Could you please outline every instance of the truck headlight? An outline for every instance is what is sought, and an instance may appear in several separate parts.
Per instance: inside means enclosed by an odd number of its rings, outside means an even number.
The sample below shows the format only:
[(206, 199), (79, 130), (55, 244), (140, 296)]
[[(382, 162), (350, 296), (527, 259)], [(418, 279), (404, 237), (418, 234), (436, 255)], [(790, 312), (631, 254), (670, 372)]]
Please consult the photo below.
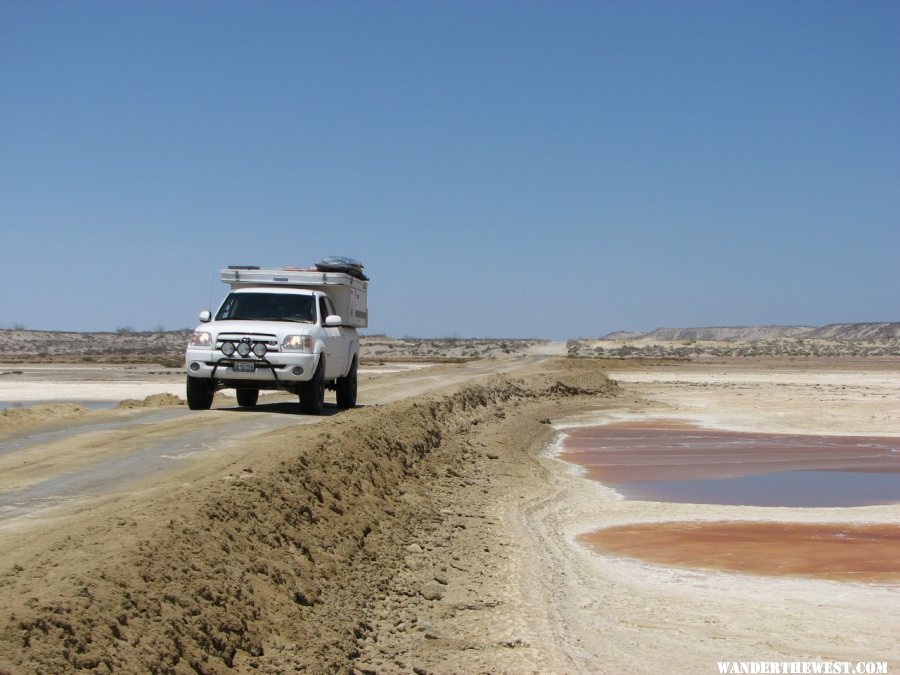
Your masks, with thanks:
[(283, 350), (300, 351), (304, 351), (311, 352), (313, 348), (313, 341), (311, 336), (299, 335), (287, 335), (283, 341)]
[(189, 339), (189, 346), (205, 348), (211, 348), (212, 344), (212, 338), (211, 333), (203, 331), (194, 331)]

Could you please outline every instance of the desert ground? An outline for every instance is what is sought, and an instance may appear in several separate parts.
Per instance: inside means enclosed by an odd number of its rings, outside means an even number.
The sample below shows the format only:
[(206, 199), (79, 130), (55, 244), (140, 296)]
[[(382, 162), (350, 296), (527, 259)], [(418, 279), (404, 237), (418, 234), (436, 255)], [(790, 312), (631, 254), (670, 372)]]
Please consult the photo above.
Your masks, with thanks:
[[(454, 346), (455, 353), (403, 361), (379, 351), (361, 371), (359, 408), (302, 417), (292, 396), (268, 395), (251, 411), (218, 394), (212, 411), (190, 412), (181, 403), (181, 371), (152, 363), (73, 363), (48, 369), (0, 363), (0, 402), (15, 403), (0, 415), (0, 672), (390, 672), (548, 672), (713, 673), (718, 661), (887, 661), (893, 670), (900, 664), (900, 572), (877, 581), (839, 581), (812, 577), (759, 575), (662, 564), (590, 549), (578, 537), (600, 528), (678, 522), (838, 523), (893, 526), (900, 516), (898, 504), (840, 508), (745, 507), (627, 500), (558, 457), (566, 431), (587, 424), (641, 420), (696, 424), (708, 428), (807, 434), (900, 436), (900, 359), (890, 356), (722, 358), (667, 360), (565, 358), (566, 344), (539, 342)], [(125, 401), (95, 410), (84, 403)]]

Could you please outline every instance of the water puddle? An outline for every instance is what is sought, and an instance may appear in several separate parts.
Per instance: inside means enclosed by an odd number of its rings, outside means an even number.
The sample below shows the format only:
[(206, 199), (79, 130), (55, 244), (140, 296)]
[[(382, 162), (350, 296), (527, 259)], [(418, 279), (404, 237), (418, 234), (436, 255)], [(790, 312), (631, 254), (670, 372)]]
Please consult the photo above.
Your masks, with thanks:
[(867, 525), (729, 522), (667, 523), (613, 527), (581, 535), (577, 540), (598, 551), (634, 557), (669, 566), (714, 569), (773, 576), (802, 576), (847, 581), (886, 582), (900, 580), (900, 525)]
[(584, 467), (589, 478), (613, 487), (627, 498), (653, 501), (761, 506), (816, 507), (840, 507), (900, 503), (900, 437), (859, 437), (748, 433), (704, 429), (678, 424), (645, 424), (623, 423), (602, 426), (567, 429), (560, 458)]
[[(588, 477), (614, 488), (627, 499), (681, 503), (779, 507), (848, 507), (900, 503), (900, 438), (828, 436), (749, 433), (705, 429), (674, 423), (625, 423), (566, 429), (559, 458), (582, 467)], [(577, 540), (597, 551), (633, 557), (670, 566), (715, 569), (765, 575), (783, 575), (872, 582), (900, 580), (900, 525), (815, 524), (780, 522), (671, 522), (612, 527), (581, 535)]]
[(0, 410), (5, 409), (14, 409), (29, 408), (49, 404), (62, 403), (76, 405), (83, 407), (90, 410), (113, 408), (117, 406), (118, 401), (104, 400), (36, 400), (34, 401), (0, 401)]

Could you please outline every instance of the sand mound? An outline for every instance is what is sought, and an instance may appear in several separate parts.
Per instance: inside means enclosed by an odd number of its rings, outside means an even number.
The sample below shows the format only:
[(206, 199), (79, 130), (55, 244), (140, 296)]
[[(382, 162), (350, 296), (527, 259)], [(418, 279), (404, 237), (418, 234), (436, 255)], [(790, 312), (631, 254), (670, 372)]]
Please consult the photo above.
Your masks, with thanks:
[(83, 415), (88, 411), (80, 405), (61, 403), (52, 403), (23, 408), (8, 408), (0, 411), (0, 429), (12, 427), (40, 424)]
[[(412, 571), (451, 557), (439, 547), (452, 544), (461, 570), (470, 552), (484, 551), (484, 541), (460, 539), (467, 531), (456, 516), (437, 509), (439, 494), (454, 495), (465, 489), (484, 503), (490, 503), (490, 474), (504, 461), (502, 449), (486, 453), (485, 434), (516, 414), (525, 421), (528, 435), (546, 426), (528, 416), (527, 406), (577, 394), (613, 396), (618, 388), (591, 366), (556, 362), (557, 373), (521, 380), (496, 376), (450, 395), (350, 411), (317, 424), (292, 427), (269, 435), (255, 453), (253, 465), (237, 466), (230, 475), (196, 482), (169, 503), (155, 521), (113, 517), (41, 558), (23, 561), (0, 576), (8, 598), (16, 598), (0, 621), (0, 670), (63, 672), (87, 667), (102, 672), (218, 672), (259, 668), (267, 672), (345, 672), (366, 652), (379, 669), (396, 670), (401, 662), (377, 647), (379, 626), (395, 626), (394, 611), (424, 610), (441, 602), (453, 569), (439, 568), (419, 579)], [(399, 604), (385, 608), (382, 601), (389, 592)], [(419, 639), (429, 630), (421, 618)], [(426, 562), (409, 563), (411, 552)]]
[(185, 400), (177, 396), (170, 393), (158, 393), (146, 397), (142, 400), (132, 399), (126, 399), (121, 401), (117, 404), (117, 408), (123, 408), (127, 409), (170, 406), (186, 404)]

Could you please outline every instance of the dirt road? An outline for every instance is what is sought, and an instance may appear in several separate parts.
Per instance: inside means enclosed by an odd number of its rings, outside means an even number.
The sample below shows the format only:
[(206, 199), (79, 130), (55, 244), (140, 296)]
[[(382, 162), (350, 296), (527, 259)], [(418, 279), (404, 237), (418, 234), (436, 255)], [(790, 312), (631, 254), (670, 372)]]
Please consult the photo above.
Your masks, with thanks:
[[(23, 429), (0, 427), (0, 522), (25, 517), (30, 525), (41, 512), (58, 515), (61, 507), (84, 509), (91, 500), (116, 492), (141, 489), (184, 471), (206, 472), (224, 461), (233, 461), (247, 451), (249, 440), (266, 432), (298, 425), (314, 424), (340, 411), (334, 406), (328, 406), (324, 418), (299, 415), (295, 397), (277, 394), (264, 396), (256, 408), (240, 408), (232, 396), (218, 395), (213, 411), (198, 413), (174, 407), (103, 411), (57, 421), (36, 415), (34, 422)], [(419, 368), (364, 368), (361, 372), (360, 406), (381, 405), (400, 399), (420, 396), (430, 391), (452, 389), (462, 383), (489, 374), (527, 369), (545, 357), (539, 355), (515, 360), (471, 362), (452, 366), (426, 366)], [(96, 383), (88, 396), (102, 394), (104, 388), (120, 391), (179, 391), (180, 384), (131, 381)], [(43, 372), (33, 383), (44, 397), (84, 395), (85, 383), (49, 381)], [(121, 369), (105, 367), (108, 379), (124, 373)], [(79, 378), (84, 368), (66, 372), (69, 377)]]

